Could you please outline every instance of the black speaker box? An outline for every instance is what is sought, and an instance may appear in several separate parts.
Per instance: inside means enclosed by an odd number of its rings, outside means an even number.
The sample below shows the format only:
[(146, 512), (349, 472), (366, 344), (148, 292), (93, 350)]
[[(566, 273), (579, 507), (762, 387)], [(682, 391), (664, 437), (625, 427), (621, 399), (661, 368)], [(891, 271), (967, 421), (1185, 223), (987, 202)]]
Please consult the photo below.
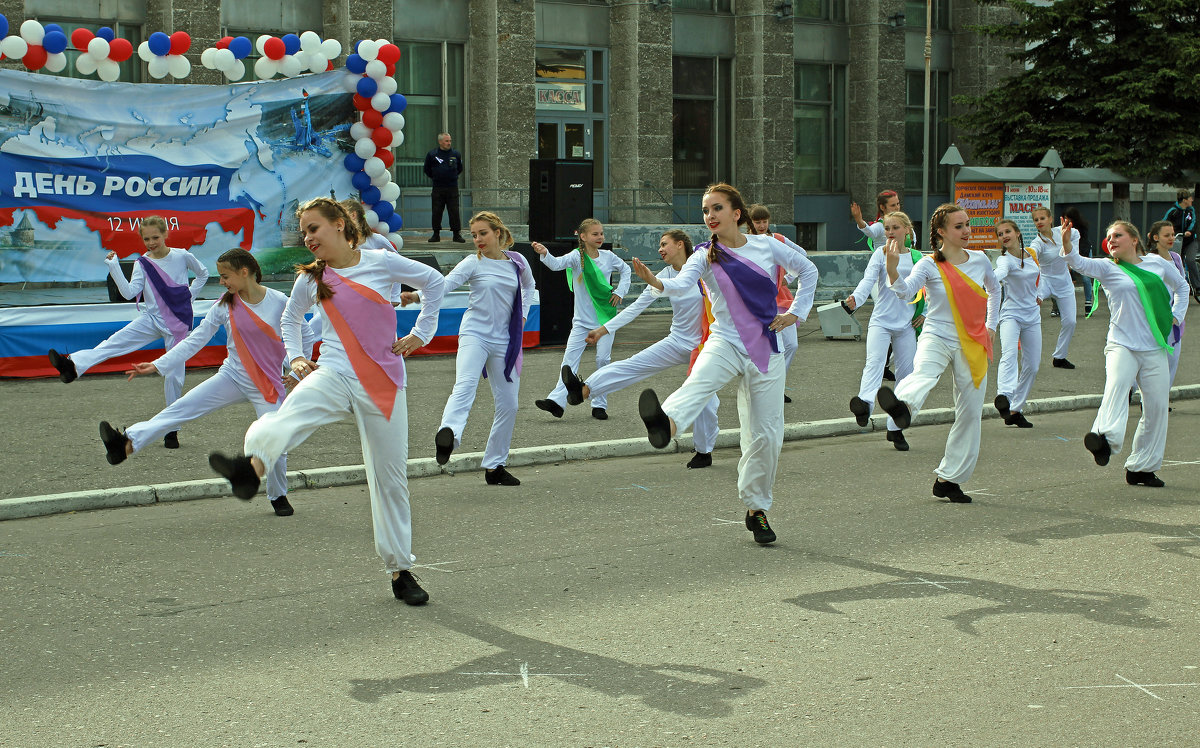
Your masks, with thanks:
[[(551, 270), (540, 261), (540, 255), (534, 251), (529, 243), (516, 243), (513, 247), (528, 263), (539, 293), (540, 305), (540, 345), (565, 344), (571, 330), (574, 308), (574, 295), (567, 285), (566, 272)], [(574, 250), (578, 245), (574, 242), (543, 242), (552, 255), (560, 256)]]
[(531, 240), (545, 243), (549, 241), (574, 241), (574, 231), (582, 220), (593, 215), (593, 161), (578, 159), (531, 159), (530, 164), (529, 223), (529, 235)]
[[(106, 282), (109, 302), (114, 303), (127, 303), (134, 300), (125, 298), (118, 289), (117, 285), (113, 280), (111, 274), (106, 275)], [(122, 271), (127, 281), (131, 280), (133, 269), (136, 263), (136, 257), (128, 259), (121, 260), (119, 264)]]

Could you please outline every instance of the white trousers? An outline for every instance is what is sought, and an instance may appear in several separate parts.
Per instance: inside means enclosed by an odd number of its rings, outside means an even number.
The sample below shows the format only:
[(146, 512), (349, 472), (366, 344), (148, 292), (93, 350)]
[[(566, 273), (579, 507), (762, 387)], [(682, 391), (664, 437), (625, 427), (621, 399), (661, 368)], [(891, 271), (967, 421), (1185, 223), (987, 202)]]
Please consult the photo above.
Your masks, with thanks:
[(942, 479), (960, 484), (969, 480), (975, 468), (979, 454), (982, 408), (987, 385), (986, 374), (977, 388), (973, 383), (969, 366), (960, 346), (927, 333), (919, 339), (912, 373), (897, 385), (895, 392), (897, 398), (907, 404), (914, 418), (947, 366), (953, 366), (955, 419), (948, 434), (945, 453), (935, 472)]
[(1139, 472), (1153, 472), (1161, 468), (1167, 434), (1169, 395), (1169, 369), (1166, 352), (1162, 350), (1146, 351), (1132, 351), (1122, 346), (1110, 343), (1105, 347), (1106, 377), (1103, 397), (1091, 431), (1104, 435), (1114, 455), (1121, 452), (1127, 426), (1129, 405), (1128, 398), (1131, 386), (1136, 381), (1141, 393), (1141, 416), (1134, 435), (1130, 453), (1124, 466), (1127, 470)]
[(265, 464), (272, 464), (283, 454), (304, 441), (322, 425), (339, 421), (352, 414), (358, 427), (370, 496), (376, 549), (390, 573), (412, 567), (411, 540), (411, 518), (407, 480), (408, 428), (405, 389), (398, 390), (390, 419), (385, 418), (357, 379), (345, 376), (327, 367), (320, 367), (301, 381), (275, 412), (266, 414), (253, 423), (245, 434), (244, 453), (257, 457)]
[(520, 379), (515, 370), (512, 383), (505, 380), (504, 371), (507, 343), (492, 343), (473, 336), (459, 337), (456, 361), (456, 379), (451, 393), (446, 403), (439, 428), (448, 427), (454, 434), (454, 445), (457, 449), (477, 392), (480, 378), (485, 367), (495, 405), (493, 422), (481, 465), (487, 469), (493, 469), (506, 464), (516, 420)]
[[(156, 441), (168, 433), (193, 420), (232, 404), (246, 402), (252, 404), (259, 417), (278, 409), (279, 405), (267, 402), (256, 387), (242, 383), (222, 369), (212, 377), (200, 383), (149, 420), (137, 423), (126, 429), (126, 435), (131, 441), (135, 454), (148, 444)], [(268, 497), (272, 500), (287, 494), (286, 471), (286, 454), (282, 454), (273, 464), (267, 476), (266, 487)]]
[[(174, 346), (174, 339), (172, 334), (154, 318), (146, 314), (143, 314), (93, 348), (71, 353), (70, 357), (76, 368), (77, 373), (81, 376), (91, 367), (101, 362), (136, 351), (148, 344), (161, 339), (168, 350)], [(165, 400), (168, 405), (174, 403), (182, 394), (184, 378), (184, 364), (161, 372), (164, 380)]]
[(1182, 345), (1182, 337), (1173, 347), (1173, 352), (1169, 356), (1168, 360), (1169, 368), (1169, 386), (1173, 387), (1178, 368)]
[(1069, 271), (1064, 267), (1060, 274), (1051, 276), (1043, 275), (1040, 282), (1047, 287), (1047, 298), (1056, 298), (1060, 315), (1061, 326), (1052, 358), (1066, 359), (1073, 334), (1076, 327), (1076, 300), (1074, 288)]
[[(866, 340), (866, 357), (860, 383), (860, 389), (857, 396), (868, 403), (872, 413), (874, 409), (876, 393), (881, 385), (890, 346), (893, 351), (897, 384), (905, 379), (913, 370), (913, 361), (917, 344), (916, 331), (910, 326), (897, 330), (889, 330), (880, 325), (868, 324)], [(899, 430), (890, 416), (887, 420), (887, 431)]]
[(784, 356), (785, 364), (785, 369), (790, 369), (798, 348), (798, 329), (796, 325), (791, 325), (785, 329), (777, 332), (776, 334), (780, 352)]
[(738, 493), (749, 511), (769, 510), (773, 501), (772, 490), (783, 440), (783, 398), (785, 378), (785, 364), (782, 354), (771, 354), (766, 374), (759, 371), (746, 354), (719, 338), (710, 337), (699, 355), (691, 373), (682, 385), (663, 402), (662, 409), (674, 422), (680, 431), (686, 430), (722, 387), (735, 376), (740, 376), (738, 399), (742, 454), (738, 464)]
[[(586, 337), (591, 328), (574, 322), (566, 344), (561, 366), (569, 366), (578, 375), (579, 369), (586, 343)], [(597, 370), (611, 362), (611, 353), (615, 334), (608, 334), (599, 339), (595, 345)], [(557, 377), (557, 384), (547, 397), (562, 407), (566, 407), (566, 388), (560, 377)], [(596, 408), (607, 408), (607, 398), (603, 395), (592, 395), (590, 405)]]
[(1000, 320), (998, 332), (1001, 346), (1001, 355), (997, 372), (997, 394), (1002, 394), (1009, 398), (1011, 412), (1022, 412), (1040, 365), (1041, 347), (1041, 319), (1039, 314), (1036, 318), (1028, 320), (1005, 318)]
[[(586, 382), (593, 398), (606, 395), (642, 381), (652, 375), (675, 366), (688, 364), (694, 347), (672, 334), (630, 357), (610, 364), (592, 374)], [(701, 453), (711, 453), (714, 449), (718, 431), (717, 410), (720, 401), (714, 394), (694, 420), (693, 431), (695, 451)]]

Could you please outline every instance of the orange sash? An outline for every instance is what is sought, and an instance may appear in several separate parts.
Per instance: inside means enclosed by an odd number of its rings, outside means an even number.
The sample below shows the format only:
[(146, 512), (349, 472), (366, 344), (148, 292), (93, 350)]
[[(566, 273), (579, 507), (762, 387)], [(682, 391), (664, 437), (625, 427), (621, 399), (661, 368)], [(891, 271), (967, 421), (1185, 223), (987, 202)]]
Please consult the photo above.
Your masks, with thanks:
[(942, 278), (948, 302), (954, 318), (959, 340), (970, 369), (974, 385), (977, 389), (987, 372), (988, 363), (993, 357), (992, 343), (986, 327), (988, 293), (957, 267), (946, 262), (934, 262)]

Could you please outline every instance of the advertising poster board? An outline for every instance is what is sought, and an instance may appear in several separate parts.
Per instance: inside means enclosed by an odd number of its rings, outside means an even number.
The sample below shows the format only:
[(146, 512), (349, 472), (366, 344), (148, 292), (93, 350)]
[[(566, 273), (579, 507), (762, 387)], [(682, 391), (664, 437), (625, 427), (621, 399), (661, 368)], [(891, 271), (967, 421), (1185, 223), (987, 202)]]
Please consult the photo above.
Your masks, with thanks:
[(1031, 214), (1034, 209), (1040, 207), (1050, 207), (1051, 186), (1047, 184), (1011, 183), (1005, 185), (1004, 196), (1004, 217), (1014, 221), (1020, 229), (1025, 246), (1029, 246), (1037, 232)]
[(994, 227), (996, 222), (1002, 215), (1002, 203), (1004, 199), (1004, 184), (995, 182), (971, 182), (955, 184), (955, 202), (966, 210), (969, 217), (972, 233), (968, 249), (975, 250), (991, 249), (996, 246)]

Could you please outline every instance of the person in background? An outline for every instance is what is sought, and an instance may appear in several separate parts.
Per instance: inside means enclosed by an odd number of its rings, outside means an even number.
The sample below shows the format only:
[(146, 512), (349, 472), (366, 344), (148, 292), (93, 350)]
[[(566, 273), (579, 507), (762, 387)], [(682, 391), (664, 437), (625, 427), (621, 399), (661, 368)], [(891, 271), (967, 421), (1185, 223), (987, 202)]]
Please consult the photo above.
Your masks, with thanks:
[[(1069, 219), (1079, 234), (1079, 244), (1077, 251), (1083, 257), (1092, 257), (1092, 244), (1090, 240), (1089, 225), (1075, 206), (1070, 206), (1064, 211), (1064, 215)], [(1093, 283), (1085, 278), (1082, 282), (1085, 300), (1085, 306), (1084, 310), (1085, 318), (1092, 313), (1095, 304)]]
[(440, 242), (441, 223), (443, 208), (446, 211), (453, 241), (465, 244), (465, 239), (461, 234), (461, 226), (458, 179), (463, 170), (462, 155), (451, 147), (452, 140), (450, 134), (443, 132), (438, 135), (438, 147), (430, 151), (425, 157), (424, 172), (432, 181), (432, 233), (429, 242)]
[(1180, 244), (1178, 253), (1183, 260), (1186, 271), (1185, 276), (1189, 281), (1192, 296), (1200, 302), (1200, 267), (1197, 263), (1197, 249), (1200, 245), (1197, 243), (1195, 234), (1196, 228), (1195, 210), (1193, 206), (1194, 194), (1185, 188), (1177, 192), (1177, 201), (1166, 213), (1163, 220), (1171, 222), (1174, 228), (1177, 240)]

